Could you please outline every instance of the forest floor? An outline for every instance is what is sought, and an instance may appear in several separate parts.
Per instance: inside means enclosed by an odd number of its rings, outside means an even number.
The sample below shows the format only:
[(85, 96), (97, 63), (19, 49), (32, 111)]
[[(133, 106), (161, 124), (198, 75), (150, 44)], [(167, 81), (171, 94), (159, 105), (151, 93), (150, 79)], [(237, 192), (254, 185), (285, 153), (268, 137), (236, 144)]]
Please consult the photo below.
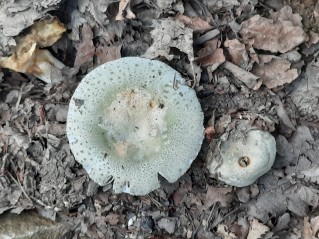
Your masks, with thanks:
[[(309, 239), (318, 238), (319, 224), (319, 107), (318, 101), (319, 77), (319, 3), (314, 0), (273, 0), (269, 1), (247, 0), (132, 0), (125, 8), (125, 1), (99, 0), (85, 0), (15, 1), (5, 0), (0, 3), (0, 211), (0, 217), (12, 213), (16, 214), (35, 213), (64, 225), (69, 234), (64, 238), (148, 238), (153, 239), (270, 238)], [(202, 149), (187, 172), (174, 184), (162, 179), (160, 188), (144, 196), (132, 196), (128, 194), (115, 194), (112, 190), (112, 184), (99, 186), (89, 178), (87, 173), (75, 159), (70, 149), (66, 133), (68, 105), (75, 89), (85, 75), (99, 65), (125, 56), (139, 56), (163, 61), (178, 71), (196, 92), (204, 112), (206, 133)], [(242, 188), (230, 186), (220, 181), (211, 174), (206, 166), (210, 143), (220, 139), (232, 124), (239, 120), (247, 120), (251, 126), (271, 133), (276, 138), (277, 152), (275, 162), (271, 170), (251, 185)], [(49, 28), (48, 35), (42, 39), (40, 33)], [(42, 24), (32, 25), (38, 19)]]

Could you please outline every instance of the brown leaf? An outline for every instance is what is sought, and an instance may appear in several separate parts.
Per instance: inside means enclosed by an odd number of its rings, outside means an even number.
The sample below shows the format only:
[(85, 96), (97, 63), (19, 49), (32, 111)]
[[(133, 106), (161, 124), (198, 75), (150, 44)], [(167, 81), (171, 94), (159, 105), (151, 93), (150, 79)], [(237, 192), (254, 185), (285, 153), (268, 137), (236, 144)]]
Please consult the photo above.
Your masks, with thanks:
[(53, 77), (54, 71), (58, 71), (56, 73), (64, 67), (64, 64), (59, 61), (47, 50), (41, 50), (36, 48), (36, 44), (35, 42), (27, 52), (21, 53), (16, 52), (12, 56), (8, 57), (0, 57), (0, 65), (1, 67), (10, 69), (18, 72), (30, 74), (35, 76), (39, 78), (47, 83), (51, 83)]
[(223, 237), (221, 238), (228, 239), (234, 239), (238, 238), (234, 233), (229, 230), (228, 226), (223, 224), (219, 224), (217, 228), (217, 233)]
[(258, 222), (258, 220), (254, 219), (253, 220), (251, 223), (249, 233), (247, 237), (247, 239), (251, 239), (262, 238), (262, 235), (268, 231), (270, 230), (268, 226), (261, 224), (263, 223)]
[(81, 30), (81, 42), (77, 48), (77, 52), (74, 64), (74, 67), (79, 67), (85, 63), (93, 61), (93, 57), (95, 53), (95, 47), (94, 47), (92, 39), (93, 39), (93, 33), (89, 25), (88, 24), (84, 24)]
[(231, 62), (239, 66), (247, 65), (249, 61), (249, 58), (244, 44), (240, 42), (236, 39), (230, 40), (227, 39), (224, 43), (224, 45), (227, 49), (229, 53), (231, 60)]
[(121, 49), (122, 45), (116, 46), (107, 46), (99, 45), (96, 49), (95, 56), (96, 54), (97, 60), (97, 65), (100, 65), (107, 62), (121, 58)]
[(291, 63), (288, 61), (282, 58), (270, 55), (261, 55), (259, 56), (260, 62), (260, 64), (255, 64), (252, 70), (252, 73), (258, 76), (262, 79), (264, 86), (265, 84), (268, 89), (271, 89), (282, 85), (286, 83), (290, 83), (298, 77), (298, 74), (297, 69), (290, 69)]
[(60, 39), (62, 35), (66, 30), (66, 29), (62, 23), (55, 17), (53, 17), (53, 18), (41, 20), (35, 23), (31, 28), (31, 34), (29, 34), (22, 40), (25, 41), (29, 38), (27, 37), (33, 38), (32, 40), (33, 42), (37, 42), (37, 46), (40, 47), (47, 47), (53, 45), (56, 41)]
[(210, 119), (209, 119), (207, 123), (207, 127), (206, 127), (204, 132), (205, 134), (205, 136), (210, 143), (212, 139), (216, 133), (215, 126), (215, 115), (213, 114)]
[(119, 222), (120, 216), (119, 214), (114, 213), (110, 213), (106, 216), (105, 221), (111, 225), (115, 225)]
[(183, 187), (179, 187), (174, 193), (172, 196), (174, 203), (175, 206), (180, 206), (178, 205), (182, 202), (183, 198), (189, 190), (187, 188)]
[(305, 43), (307, 47), (311, 47), (310, 46), (319, 42), (319, 35), (316, 33), (312, 31), (311, 30), (308, 34), (309, 38), (307, 42)]
[(206, 42), (205, 43), (203, 48), (199, 50), (197, 54), (199, 58), (201, 58), (210, 54), (215, 51), (219, 46), (220, 48), (220, 42), (218, 38), (214, 38)]
[(246, 41), (250, 40), (254, 40), (253, 45), (255, 48), (269, 51), (274, 52), (279, 52), (284, 53), (294, 48), (307, 40), (308, 38), (302, 27), (296, 26), (290, 21), (286, 21), (278, 20), (276, 21), (264, 18), (259, 15), (255, 15), (242, 23), (242, 28), (240, 32), (242, 38)]
[(317, 217), (311, 218), (310, 223), (311, 221), (312, 234), (313, 236), (317, 235), (319, 228), (319, 216), (315, 216)]
[(314, 9), (313, 14), (313, 16), (316, 18), (314, 19), (318, 19), (319, 17), (319, 2), (317, 2)]
[(302, 17), (298, 14), (293, 14), (292, 12), (292, 8), (289, 6), (284, 6), (280, 11), (276, 12), (271, 12), (270, 15), (271, 19), (275, 21), (279, 20), (282, 21), (288, 21), (292, 22), (294, 26), (298, 26), (302, 27)]
[(211, 66), (215, 69), (221, 64), (224, 62), (225, 62), (225, 57), (223, 53), (223, 49), (221, 48), (219, 48), (214, 51), (213, 52), (206, 55), (197, 59), (197, 61), (201, 63), (202, 66)]
[(136, 17), (134, 13), (132, 11), (130, 7), (130, 1), (132, 0), (120, 0), (119, 7), (119, 11), (115, 19), (116, 20), (124, 20), (123, 13), (125, 9), (126, 13), (126, 18), (131, 19), (135, 18)]
[(204, 204), (205, 209), (206, 208), (208, 208), (217, 202), (220, 202), (222, 207), (225, 207), (233, 200), (234, 196), (232, 192), (232, 188), (219, 188), (211, 186), (208, 186), (207, 193), (206, 191), (206, 196)]
[(315, 235), (314, 237), (313, 235), (311, 225), (309, 222), (309, 217), (304, 217), (303, 233), (303, 239), (316, 239)]
[(8, 57), (0, 57), (0, 67), (7, 68), (18, 72), (30, 74), (35, 76), (39, 78), (48, 83), (51, 83), (53, 78), (55, 74), (59, 75), (60, 71), (64, 66), (64, 64), (57, 60), (50, 52), (46, 50), (38, 49), (38, 47), (45, 47), (50, 46), (56, 42), (60, 38), (62, 34), (66, 29), (59, 21), (57, 18), (52, 18), (48, 20), (41, 20), (35, 23), (31, 28), (30, 33), (23, 37), (19, 38), (17, 47), (12, 55)]
[(186, 26), (194, 30), (194, 31), (203, 32), (207, 31), (212, 29), (212, 26), (206, 21), (205, 21), (199, 17), (198, 16), (190, 17), (183, 15), (178, 15), (177, 14), (176, 19), (184, 23), (185, 25)]
[(204, 129), (206, 130), (204, 131), (206, 139), (210, 142), (211, 140), (214, 136), (216, 132), (214, 126), (210, 126)]

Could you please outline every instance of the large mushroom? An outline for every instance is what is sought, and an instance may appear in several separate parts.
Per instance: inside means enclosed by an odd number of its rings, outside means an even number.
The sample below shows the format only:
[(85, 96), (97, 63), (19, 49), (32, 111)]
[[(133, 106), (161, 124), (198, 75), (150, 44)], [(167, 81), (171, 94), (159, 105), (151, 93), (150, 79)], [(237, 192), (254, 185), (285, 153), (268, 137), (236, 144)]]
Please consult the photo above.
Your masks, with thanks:
[(113, 178), (113, 188), (116, 193), (124, 192), (134, 195), (144, 195), (161, 186), (158, 179), (158, 173), (172, 183), (186, 172), (200, 150), (203, 138), (203, 114), (194, 90), (189, 87), (179, 73), (167, 65), (159, 61), (135, 57), (125, 57), (102, 65), (89, 73), (78, 86), (71, 100), (69, 107), (67, 126), (67, 133), (71, 149), (77, 161), (81, 163), (92, 179), (100, 185), (105, 185)]

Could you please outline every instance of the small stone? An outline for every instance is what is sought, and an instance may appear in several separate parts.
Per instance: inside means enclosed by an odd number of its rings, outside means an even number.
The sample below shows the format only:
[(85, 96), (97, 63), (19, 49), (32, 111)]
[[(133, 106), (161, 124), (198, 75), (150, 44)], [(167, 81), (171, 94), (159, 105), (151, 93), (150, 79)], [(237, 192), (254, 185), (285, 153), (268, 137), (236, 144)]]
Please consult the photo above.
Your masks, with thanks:
[(61, 106), (57, 109), (56, 114), (56, 120), (59, 122), (66, 122), (67, 118), (68, 110), (68, 106)]
[(146, 232), (151, 233), (153, 230), (154, 226), (154, 222), (152, 218), (153, 217), (147, 216), (145, 218), (144, 216), (141, 220), (141, 230), (145, 231)]
[(7, 94), (5, 102), (9, 104), (15, 104), (17, 102), (19, 95), (19, 91), (17, 90), (13, 90), (11, 91)]
[(162, 219), (158, 221), (158, 224), (159, 228), (160, 228), (166, 231), (167, 233), (172, 234), (175, 232), (176, 224), (176, 218), (162, 218)]
[(132, 226), (136, 220), (136, 215), (132, 214), (129, 218), (128, 223), (128, 227)]

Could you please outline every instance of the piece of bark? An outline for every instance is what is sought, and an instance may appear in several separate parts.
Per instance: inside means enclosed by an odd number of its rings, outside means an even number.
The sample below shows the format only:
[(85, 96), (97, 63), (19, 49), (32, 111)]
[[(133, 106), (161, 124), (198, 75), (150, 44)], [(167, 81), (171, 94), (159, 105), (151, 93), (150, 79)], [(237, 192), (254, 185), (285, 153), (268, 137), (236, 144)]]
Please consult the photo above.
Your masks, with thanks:
[(253, 89), (256, 84), (259, 77), (247, 71), (232, 63), (228, 61), (225, 61), (222, 66), (233, 74), (236, 78), (244, 83), (248, 88)]

